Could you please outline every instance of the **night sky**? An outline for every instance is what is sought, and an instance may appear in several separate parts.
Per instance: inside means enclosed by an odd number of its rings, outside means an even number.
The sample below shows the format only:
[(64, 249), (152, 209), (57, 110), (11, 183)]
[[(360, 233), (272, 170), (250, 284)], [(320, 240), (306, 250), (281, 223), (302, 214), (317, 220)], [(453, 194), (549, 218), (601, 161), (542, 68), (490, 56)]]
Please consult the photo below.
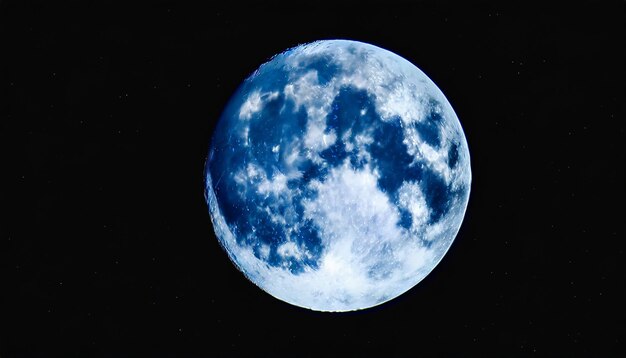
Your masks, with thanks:
[[(0, 1), (0, 278), (0, 357), (227, 357), (231, 356), (294, 357), (504, 357), (549, 356), (626, 357), (624, 238), (625, 205), (624, 188), (625, 141), (624, 2), (571, 2), (551, 7), (539, 4), (507, 5), (494, 2), (415, 1), (345, 2), (293, 2), (287, 7), (273, 3), (151, 1), (144, 4), (106, 1), (5, 1)], [(229, 97), (246, 77), (274, 54), (304, 42), (336, 38), (359, 40), (391, 50), (418, 66), (443, 90), (463, 125), (472, 157), (473, 182), (467, 214), (456, 241), (437, 268), (412, 290), (392, 301), (369, 310), (339, 314), (322, 313), (291, 306), (259, 290), (233, 266), (215, 238), (203, 192), (203, 168), (212, 131)]]

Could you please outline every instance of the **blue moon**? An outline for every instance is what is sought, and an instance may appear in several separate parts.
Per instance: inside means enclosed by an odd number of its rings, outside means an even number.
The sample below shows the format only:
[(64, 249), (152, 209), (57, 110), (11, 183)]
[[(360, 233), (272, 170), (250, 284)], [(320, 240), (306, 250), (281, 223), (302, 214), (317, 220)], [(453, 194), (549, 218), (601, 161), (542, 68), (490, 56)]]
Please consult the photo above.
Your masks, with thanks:
[(451, 105), (439, 88), (416, 66), (390, 51), (362, 42), (343, 40), (325, 40), (297, 46), (275, 56), (246, 79), (229, 101), (217, 124), (210, 144), (205, 169), (205, 195), (216, 236), (233, 263), (249, 280), (274, 297), (294, 305), (320, 311), (352, 311), (379, 305), (404, 293), (424, 279), (442, 259), (452, 244), (461, 226), (468, 203), (471, 183), (470, 154), (463, 129)]

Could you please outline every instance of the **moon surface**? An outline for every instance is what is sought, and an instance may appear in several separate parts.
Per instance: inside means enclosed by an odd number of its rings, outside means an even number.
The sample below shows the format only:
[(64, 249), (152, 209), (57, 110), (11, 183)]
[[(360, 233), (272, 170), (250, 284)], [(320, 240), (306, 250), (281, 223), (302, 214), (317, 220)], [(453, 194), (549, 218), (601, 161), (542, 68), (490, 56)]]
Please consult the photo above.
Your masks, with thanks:
[(449, 102), (433, 82), (417, 67), (394, 53), (366, 43), (343, 40), (325, 40), (298, 46), (275, 56), (247, 78), (229, 101), (214, 131), (206, 163), (205, 194), (217, 238), (234, 264), (249, 280), (274, 297), (294, 305), (320, 311), (351, 311), (375, 306), (395, 298), (419, 283), (442, 259), (457, 235), (468, 203), (471, 181), (470, 156), (463, 129)]

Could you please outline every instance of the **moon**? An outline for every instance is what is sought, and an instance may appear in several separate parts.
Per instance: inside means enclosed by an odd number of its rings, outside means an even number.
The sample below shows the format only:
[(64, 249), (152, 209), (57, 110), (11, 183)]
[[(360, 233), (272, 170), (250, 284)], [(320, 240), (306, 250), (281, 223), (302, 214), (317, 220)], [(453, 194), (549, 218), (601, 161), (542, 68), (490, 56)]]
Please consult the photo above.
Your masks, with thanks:
[(461, 226), (468, 203), (471, 183), (470, 153), (462, 127), (452, 107), (442, 92), (422, 71), (405, 59), (389, 51), (366, 43), (344, 40), (324, 40), (297, 46), (275, 56), (246, 79), (227, 104), (214, 130), (205, 166), (205, 195), (216, 237), (236, 267), (252, 282), (271, 295), (290, 304), (319, 311), (349, 311), (369, 308), (391, 300), (412, 288), (431, 272), (451, 246)]

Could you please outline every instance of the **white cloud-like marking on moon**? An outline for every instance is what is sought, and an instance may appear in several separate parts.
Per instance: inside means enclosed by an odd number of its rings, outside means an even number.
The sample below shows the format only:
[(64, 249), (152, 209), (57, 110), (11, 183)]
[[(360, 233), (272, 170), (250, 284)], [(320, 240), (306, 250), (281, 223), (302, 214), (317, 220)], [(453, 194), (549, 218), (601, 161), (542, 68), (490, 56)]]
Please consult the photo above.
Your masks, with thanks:
[[(404, 293), (423, 279), (442, 259), (458, 232), (466, 209), (471, 179), (469, 153), (462, 128), (447, 99), (430, 79), (416, 67), (401, 57), (372, 45), (352, 41), (335, 40), (316, 42), (291, 49), (264, 65), (246, 81), (251, 84), (276, 61), (284, 61), (283, 67), (290, 77), (281, 90), (253, 88), (243, 95), (235, 116), (246, 123), (234, 125), (233, 133), (242, 133), (244, 146), (248, 146), (250, 126), (269, 104), (282, 97), (291, 104), (293, 113), (304, 111), (307, 120), (301, 134), (281, 138), (280, 143), (265, 143), (282, 169), (273, 174), (262, 163), (232, 164), (232, 172), (212, 173), (207, 164), (206, 195), (216, 235), (234, 263), (254, 283), (273, 296), (295, 305), (321, 311), (347, 311), (375, 306)], [(423, 189), (425, 179), (403, 182), (394, 194), (383, 191), (379, 182), (381, 175), (367, 149), (374, 141), (370, 128), (356, 135), (354, 141), (347, 140), (351, 132), (346, 132), (342, 138), (326, 124), (333, 107), (333, 102), (344, 88), (363, 90), (373, 98), (376, 113), (383, 122), (401, 121), (404, 145), (414, 164), (439, 176), (454, 195), (449, 198), (449, 210), (435, 222), (428, 222), (433, 213)], [(280, 265), (269, 265), (271, 250), (267, 243), (242, 244), (232, 232), (239, 229), (227, 223), (214, 190), (224, 175), (230, 175), (242, 202), (251, 192), (266, 200), (263, 207), (253, 208), (268, 213), (268, 220), (288, 239), (276, 246), (275, 251), (280, 258), (298, 260), (319, 258), (314, 266), (304, 265), (301, 272), (293, 273), (286, 260)], [(356, 169), (347, 158), (339, 165), (329, 168), (326, 176), (309, 181), (304, 187), (290, 187), (287, 182), (305, 175), (298, 167), (307, 160), (326, 169), (322, 153), (337, 143), (343, 143), (345, 150), (356, 153), (356, 157), (367, 163)], [(442, 142), (438, 148), (426, 142), (414, 125), (428, 120), (427, 114), (435, 111), (443, 120), (437, 129)], [(305, 221), (312, 222), (321, 241), (321, 253), (316, 254), (290, 237), (303, 227)], [(320, 83), (317, 69), (305, 67), (309, 60), (321, 56), (339, 69), (326, 83)], [(457, 165), (449, 165), (452, 143), (458, 146)], [(400, 226), (401, 210), (405, 210), (411, 221), (409, 228)], [(295, 221), (295, 199), (303, 209), (300, 219)], [(220, 153), (212, 149), (208, 162)], [(361, 117), (369, 114), (364, 107), (358, 112)], [(303, 191), (314, 192), (314, 196), (302, 196)]]

